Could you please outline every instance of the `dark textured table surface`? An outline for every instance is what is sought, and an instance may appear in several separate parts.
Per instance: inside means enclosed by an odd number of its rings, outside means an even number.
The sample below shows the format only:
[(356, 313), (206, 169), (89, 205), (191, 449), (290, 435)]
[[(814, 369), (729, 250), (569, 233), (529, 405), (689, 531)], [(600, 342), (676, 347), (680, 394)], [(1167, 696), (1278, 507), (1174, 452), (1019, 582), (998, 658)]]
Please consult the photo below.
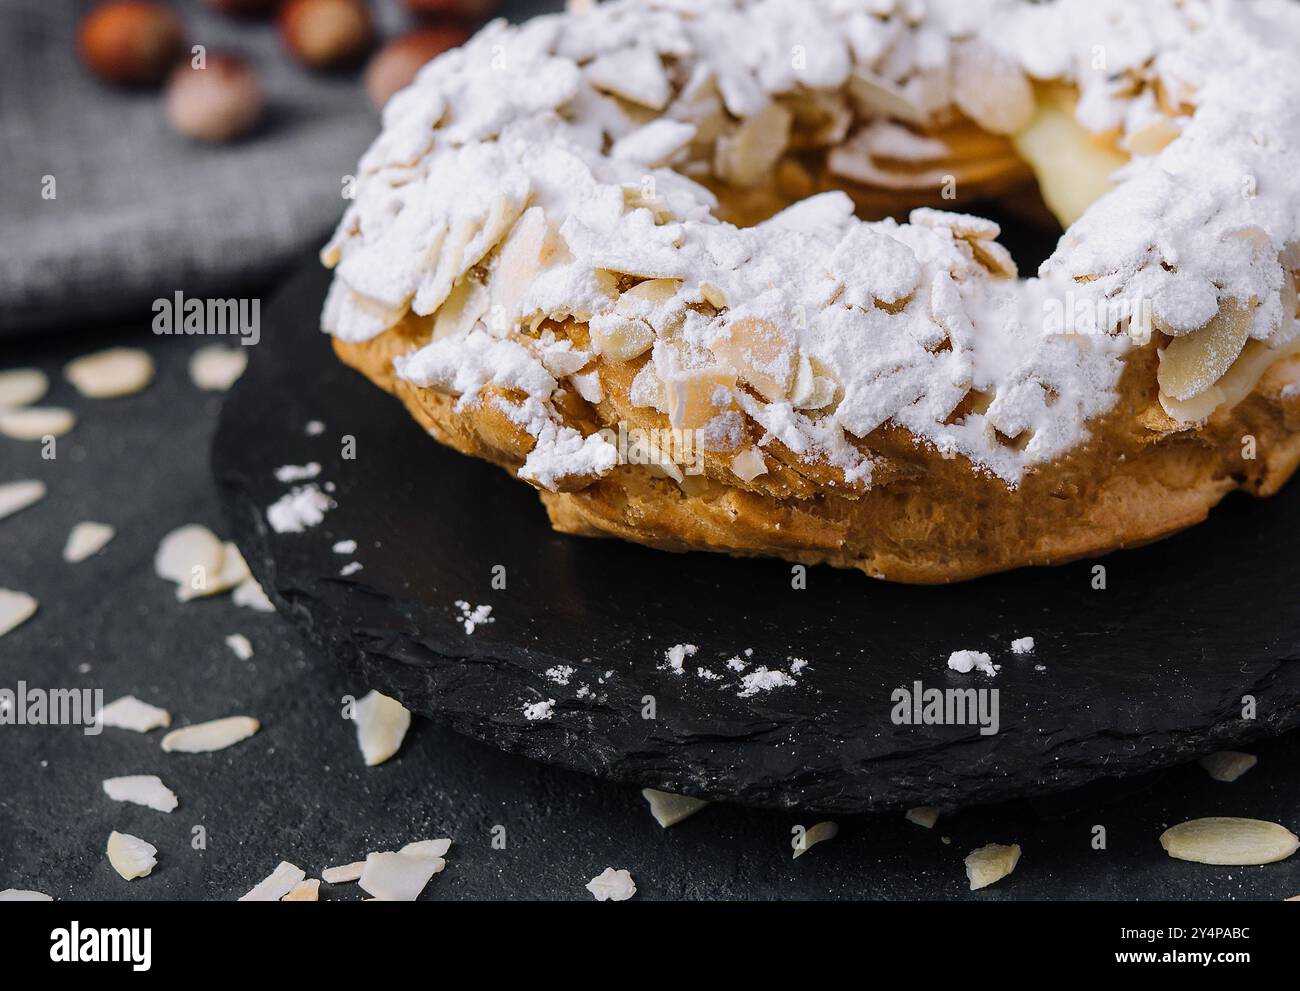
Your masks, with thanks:
[[(418, 838), (454, 837), (447, 870), (433, 879), (425, 898), (590, 898), (583, 885), (608, 866), (629, 868), (643, 898), (1276, 899), (1300, 893), (1300, 858), (1266, 867), (1219, 868), (1169, 860), (1156, 840), (1168, 824), (1204, 815), (1246, 815), (1296, 825), (1300, 807), (1300, 735), (1252, 745), (1260, 764), (1232, 785), (1214, 782), (1195, 764), (1047, 798), (962, 810), (926, 831), (896, 813), (839, 817), (840, 836), (791, 861), (790, 830), (810, 817), (714, 805), (666, 832), (653, 821), (638, 791), (507, 756), (417, 718), (399, 756), (377, 769), (362, 766), (351, 725), (340, 718), (340, 697), (362, 691), (330, 660), (307, 647), (283, 618), (235, 607), (227, 595), (181, 605), (151, 566), (158, 540), (175, 526), (198, 521), (225, 535), (207, 460), (221, 398), (197, 391), (185, 371), (194, 340), (154, 337), (140, 324), (5, 346), (0, 367), (41, 366), (56, 380), (49, 402), (73, 407), (81, 418), (52, 461), (41, 460), (38, 445), (0, 438), (0, 480), (41, 477), (51, 490), (43, 502), (0, 523), (0, 586), (30, 591), (42, 603), (35, 618), (0, 640), (0, 686), (101, 687), (107, 700), (128, 693), (168, 708), (178, 724), (236, 713), (255, 714), (264, 725), (257, 737), (214, 755), (163, 754), (158, 737), (113, 730), (87, 737), (76, 727), (0, 727), (0, 887), (37, 888), (59, 898), (233, 898), (288, 859), (317, 877), (322, 869)], [(65, 360), (109, 342), (147, 346), (158, 360), (157, 378), (143, 394), (96, 402), (78, 396), (58, 375)], [(99, 787), (103, 777), (156, 772), (180, 797), (180, 807), (170, 815), (109, 801)], [(1014, 875), (986, 891), (967, 893), (962, 860), (972, 848), (994, 841), (1020, 843), (1024, 854)], [(112, 828), (140, 835), (159, 848), (159, 865), (149, 878), (125, 883), (108, 866), (103, 847)], [(103, 553), (79, 565), (66, 565), (59, 554), (71, 526), (85, 518), (111, 523), (119, 532)], [(252, 640), (256, 654), (241, 661), (223, 643), (237, 631)], [(327, 890), (326, 897), (358, 898), (361, 892), (350, 886)], [(1106, 849), (1093, 849), (1095, 826), (1105, 826)], [(505, 827), (505, 849), (491, 844), (496, 826)], [(207, 841), (204, 850), (192, 848), (197, 826)]]

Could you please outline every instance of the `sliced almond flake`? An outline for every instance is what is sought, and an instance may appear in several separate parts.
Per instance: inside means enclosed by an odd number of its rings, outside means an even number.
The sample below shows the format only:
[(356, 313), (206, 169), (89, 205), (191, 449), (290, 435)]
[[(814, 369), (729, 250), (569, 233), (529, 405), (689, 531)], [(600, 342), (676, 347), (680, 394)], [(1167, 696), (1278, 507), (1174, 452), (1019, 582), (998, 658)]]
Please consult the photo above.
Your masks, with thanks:
[(1175, 400), (1186, 401), (1206, 391), (1224, 376), (1245, 347), (1251, 333), (1252, 321), (1250, 308), (1234, 300), (1225, 300), (1215, 317), (1203, 328), (1193, 333), (1176, 338), (1160, 352), (1157, 377), (1162, 393)]
[(27, 593), (0, 588), (0, 636), (7, 634), (28, 620), (37, 611), (38, 603), (36, 599)]
[(353, 719), (357, 727), (357, 740), (367, 766), (375, 766), (384, 762), (397, 753), (411, 722), (410, 712), (398, 701), (373, 690), (354, 704)]
[(27, 406), (40, 400), (47, 393), (49, 384), (47, 376), (38, 369), (23, 368), (0, 372), (0, 409), (12, 409)]
[(649, 804), (651, 813), (660, 826), (666, 829), (673, 826), (699, 811), (710, 803), (706, 800), (664, 792), (654, 789), (647, 788), (642, 790), (642, 796)]
[(154, 375), (154, 363), (147, 351), (129, 348), (111, 348), (78, 358), (64, 367), (64, 376), (87, 398), (118, 398), (138, 393), (148, 386)]
[(940, 816), (940, 811), (937, 807), (921, 806), (906, 810), (905, 817), (908, 821), (928, 829), (933, 827)]
[(137, 804), (168, 814), (178, 806), (177, 796), (156, 775), (133, 775), (106, 779), (101, 783), (106, 796), (115, 801)]
[(207, 391), (226, 391), (236, 382), (246, 369), (248, 358), (247, 351), (243, 346), (229, 347), (218, 345), (210, 345), (197, 349), (189, 360), (188, 370), (192, 381), (197, 388)]
[(1288, 859), (1300, 846), (1300, 838), (1279, 824), (1255, 819), (1231, 817), (1208, 817), (1184, 822), (1167, 829), (1160, 837), (1160, 844), (1172, 858), (1206, 864), (1236, 866), (1265, 864)]
[(768, 469), (761, 450), (756, 447), (751, 447), (740, 452), (731, 459), (730, 466), (732, 471), (741, 481), (748, 482), (766, 473)]
[(100, 718), (103, 726), (124, 729), (143, 733), (158, 728), (170, 726), (171, 718), (169, 711), (144, 702), (129, 695), (120, 698), (101, 709)]
[(1202, 757), (1199, 762), (1213, 780), (1228, 783), (1233, 782), (1256, 765), (1258, 759), (1254, 755), (1238, 752), (1218, 752)]
[(76, 417), (70, 410), (58, 407), (24, 407), (26, 408), (0, 411), (0, 434), (19, 440), (40, 440), (47, 436), (59, 437), (65, 435), (75, 426)]
[(443, 858), (450, 848), (453, 841), (449, 838), (439, 838), (412, 842), (403, 846), (399, 852), (413, 856), (425, 857), (431, 859), (438, 859)]
[(809, 850), (812, 846), (833, 838), (838, 834), (839, 828), (836, 822), (830, 821), (823, 821), (808, 828), (797, 840), (793, 852), (792, 859), (796, 859)]
[(30, 889), (11, 889), (0, 890), (0, 902), (53, 902), (52, 896)]
[(112, 831), (108, 840), (106, 850), (110, 864), (125, 881), (148, 876), (157, 864), (157, 849), (149, 843), (133, 835)]
[(594, 317), (589, 325), (592, 349), (596, 354), (614, 361), (629, 361), (650, 349), (655, 340), (655, 331), (641, 319), (629, 319), (612, 312)]
[(286, 902), (297, 901), (319, 901), (319, 895), (320, 879), (311, 878), (298, 882), (288, 893), (279, 900)]
[(779, 104), (771, 103), (759, 114), (745, 120), (733, 135), (723, 135), (716, 144), (714, 167), (720, 178), (740, 188), (752, 188), (767, 180), (777, 162), (789, 144), (789, 136), (793, 118), (791, 111)]
[(600, 875), (590, 880), (585, 887), (597, 901), (624, 901), (630, 899), (637, 890), (635, 883), (627, 870), (607, 867)]
[(235, 587), (232, 598), (235, 605), (250, 608), (258, 612), (271, 613), (275, 611), (274, 605), (256, 580), (250, 577)]
[(442, 869), (438, 859), (397, 852), (375, 852), (367, 856), (359, 882), (361, 888), (378, 899), (386, 901), (415, 901), (433, 875)]
[(80, 563), (102, 550), (115, 536), (115, 528), (110, 525), (91, 521), (84, 521), (75, 525), (69, 534), (63, 550), (63, 561), (70, 563)]
[(208, 578), (214, 578), (219, 575), (225, 556), (225, 546), (209, 529), (200, 525), (192, 524), (180, 527), (170, 532), (162, 539), (155, 554), (154, 565), (156, 574), (163, 579), (176, 583), (181, 588), (189, 587), (196, 579), (206, 584)]
[(1021, 854), (1021, 848), (1018, 844), (1006, 845), (994, 843), (986, 845), (971, 852), (965, 859), (965, 867), (971, 890), (977, 890), (993, 884), (1011, 874), (1017, 865)]
[(1016, 62), (977, 42), (967, 41), (957, 44), (953, 56), (953, 100), (963, 113), (985, 130), (997, 134), (1010, 135), (1027, 126), (1033, 118), (1036, 106), (1033, 88)]
[(258, 732), (260, 724), (255, 718), (240, 716), (234, 716), (188, 726), (170, 732), (162, 739), (162, 749), (167, 752), (196, 753), (210, 752), (223, 749), (250, 737)]
[(599, 56), (585, 67), (586, 76), (595, 87), (652, 110), (663, 110), (671, 95), (670, 83), (658, 53), (648, 45), (636, 44), (628, 48)]
[(248, 660), (253, 656), (254, 652), (253, 646), (247, 637), (242, 634), (230, 634), (225, 639), (225, 643), (234, 654), (242, 660)]
[(286, 861), (281, 861), (271, 874), (238, 899), (241, 902), (264, 901), (278, 901), (286, 896), (306, 877), (305, 871)]
[(322, 879), (328, 884), (340, 884), (358, 881), (361, 877), (365, 866), (365, 862), (356, 862), (349, 864), (325, 869), (322, 873)]
[(196, 576), (193, 580), (182, 583), (177, 586), (177, 599), (182, 602), (223, 593), (239, 586), (251, 577), (248, 567), (239, 549), (232, 541), (223, 542), (221, 566), (215, 573), (204, 572), (201, 583)]
[(44, 497), (47, 491), (45, 484), (38, 480), (20, 480), (0, 485), (0, 520), (5, 518), (33, 505)]

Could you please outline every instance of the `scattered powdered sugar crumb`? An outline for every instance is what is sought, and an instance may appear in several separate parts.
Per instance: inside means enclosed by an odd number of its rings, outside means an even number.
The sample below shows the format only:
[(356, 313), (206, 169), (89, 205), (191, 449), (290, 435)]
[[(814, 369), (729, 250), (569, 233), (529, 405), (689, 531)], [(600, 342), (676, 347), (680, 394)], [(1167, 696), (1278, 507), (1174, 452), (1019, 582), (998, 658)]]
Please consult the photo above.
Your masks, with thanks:
[(701, 667), (697, 669), (697, 676), (702, 679), (708, 681), (717, 681), (723, 677), (710, 669)]
[(1033, 637), (1024, 637), (1013, 640), (1011, 647), (1014, 654), (1025, 654), (1033, 652), (1035, 648), (1035, 642)]
[(311, 420), (305, 426), (304, 431), (307, 436), (318, 436), (324, 433), (325, 429), (325, 424), (318, 420)]
[(316, 462), (310, 462), (303, 466), (288, 464), (275, 468), (274, 474), (277, 480), (283, 483), (290, 483), (309, 480), (317, 477), (321, 471), (321, 465)]
[(747, 666), (746, 662), (741, 659), (739, 655), (731, 658), (726, 662), (726, 666), (731, 670), (738, 673), (744, 671)]
[(539, 721), (551, 719), (556, 702), (555, 698), (523, 705), (523, 715), (530, 721)]
[(466, 600), (457, 600), (454, 604), (460, 612), (460, 619), (467, 634), (473, 634), (478, 626), (492, 623), (496, 620), (491, 616), (492, 609), (491, 605), (483, 605), (471, 606)]
[(225, 643), (234, 654), (242, 660), (248, 660), (253, 656), (254, 652), (253, 646), (247, 637), (242, 634), (230, 634), (225, 639)]
[(571, 666), (565, 665), (559, 665), (547, 669), (545, 673), (546, 677), (555, 683), (561, 685), (568, 685), (576, 670)]
[(947, 666), (952, 670), (963, 674), (978, 670), (989, 676), (995, 676), (996, 672), (989, 654), (983, 652), (968, 650), (960, 650), (952, 653), (948, 659)]
[(339, 570), (340, 577), (348, 577), (362, 570), (364, 566), (359, 562), (354, 561), (347, 564)]
[(299, 533), (312, 526), (319, 524), (324, 518), (324, 514), (336, 505), (316, 484), (312, 483), (294, 489), (269, 506), (266, 513), (268, 522), (276, 533)]
[(607, 867), (601, 874), (588, 882), (586, 887), (597, 901), (623, 901), (632, 897), (637, 889), (635, 883), (627, 870)]
[(684, 674), (684, 662), (686, 658), (695, 656), (699, 648), (693, 644), (677, 644), (665, 651), (664, 656), (668, 669), (678, 675)]
[(790, 661), (790, 672), (797, 675), (802, 672), (804, 668), (808, 665), (808, 661), (805, 658), (794, 657), (789, 659)]
[(1033, 669), (1037, 672), (1042, 672), (1047, 670), (1046, 666), (1041, 664), (1036, 664)]
[(354, 540), (341, 540), (333, 544), (332, 551), (337, 554), (348, 555), (355, 553), (358, 543)]
[(790, 687), (796, 683), (793, 677), (786, 672), (778, 669), (769, 669), (765, 666), (760, 665), (753, 671), (741, 678), (742, 688), (737, 697), (744, 698), (753, 696), (761, 692), (767, 692), (779, 687)]

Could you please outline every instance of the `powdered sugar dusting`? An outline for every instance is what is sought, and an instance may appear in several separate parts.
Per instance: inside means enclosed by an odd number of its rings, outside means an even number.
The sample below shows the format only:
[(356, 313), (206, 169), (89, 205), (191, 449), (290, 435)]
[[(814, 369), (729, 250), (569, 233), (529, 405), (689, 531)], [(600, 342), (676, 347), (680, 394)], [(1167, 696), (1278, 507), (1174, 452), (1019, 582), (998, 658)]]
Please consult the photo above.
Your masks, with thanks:
[[(433, 341), (395, 361), (398, 376), (473, 404), (488, 392), (536, 442), (519, 476), (551, 491), (601, 478), (618, 463), (609, 443), (576, 430), (555, 404), (568, 372), (545, 366), (542, 320), (590, 321), (626, 361), (651, 348), (655, 375), (676, 374), (684, 388), (713, 381), (737, 406), (698, 426), (729, 435), (743, 413), (805, 461), (833, 465), (850, 485), (869, 484), (873, 461), (863, 439), (891, 422), (945, 455), (960, 455), (1008, 484), (1088, 439), (1088, 422), (1111, 410), (1128, 349), (1115, 299), (1154, 300), (1158, 325), (1172, 334), (1191, 328), (1227, 300), (1250, 301), (1250, 336), (1278, 348), (1296, 339), (1277, 254), (1300, 239), (1300, 173), (1293, 156), (1300, 125), (1300, 79), (1293, 69), (1300, 8), (1281, 0), (1244, 4), (1186, 0), (937, 1), (926, 5), (808, 0), (705, 0), (688, 4), (616, 0), (581, 13), (538, 18), (518, 27), (496, 20), (462, 48), (435, 59), (384, 110), (384, 130), (362, 160), (357, 194), (322, 258), (337, 269), (322, 319), (327, 330), (350, 342), (373, 338), (409, 314), (434, 318)], [(923, 160), (939, 150), (899, 123), (922, 126), (951, 119), (956, 107), (996, 133), (1011, 133), (1034, 111), (1029, 80), (1069, 83), (1079, 95), (1074, 118), (1094, 133), (1118, 133), (1133, 155), (1117, 186), (1073, 224), (1036, 277), (1019, 281), (993, 225), (959, 215), (917, 210), (907, 223), (858, 221), (844, 193), (820, 193), (749, 229), (718, 221), (716, 200), (698, 178), (754, 187), (768, 182), (813, 95), (826, 126), (800, 135), (846, 175), (873, 153)], [(619, 312), (618, 279), (672, 281), (672, 296), (647, 317)], [(1045, 306), (1070, 299), (1065, 327), (1046, 327)], [(954, 415), (972, 391), (989, 398), (985, 409)]]

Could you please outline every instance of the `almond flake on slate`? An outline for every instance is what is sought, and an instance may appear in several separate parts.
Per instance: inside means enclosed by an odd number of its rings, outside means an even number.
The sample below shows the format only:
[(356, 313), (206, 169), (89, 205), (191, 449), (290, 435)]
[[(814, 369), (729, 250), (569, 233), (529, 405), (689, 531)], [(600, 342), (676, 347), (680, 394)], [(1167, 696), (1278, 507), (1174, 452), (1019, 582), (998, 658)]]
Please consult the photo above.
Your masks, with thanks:
[(225, 555), (225, 546), (207, 527), (192, 524), (180, 527), (168, 533), (161, 541), (155, 555), (154, 562), (155, 570), (159, 577), (177, 584), (179, 588), (189, 587), (198, 575), (205, 585), (208, 577), (215, 577), (220, 573)]
[(378, 852), (367, 855), (359, 882), (361, 888), (379, 900), (390, 901), (415, 901), (434, 874), (439, 872), (445, 863), (439, 858), (432, 858), (397, 852)]
[(177, 796), (156, 775), (134, 775), (105, 779), (102, 783), (103, 790), (108, 797), (116, 801), (134, 803), (168, 814), (178, 806)]
[(145, 841), (132, 835), (112, 831), (108, 840), (106, 851), (110, 864), (125, 881), (148, 876), (157, 863), (157, 848)]
[(431, 859), (442, 859), (450, 848), (453, 841), (449, 838), (440, 838), (412, 842), (402, 847), (399, 852), (413, 856), (419, 856)]
[(85, 521), (75, 525), (69, 534), (63, 550), (63, 560), (68, 563), (80, 563), (103, 549), (115, 536), (115, 528), (110, 525), (89, 521)]
[(256, 901), (278, 901), (285, 897), (306, 877), (305, 871), (290, 863), (281, 861), (271, 874), (238, 899), (239, 902)]
[(23, 368), (0, 372), (0, 409), (12, 409), (27, 406), (38, 401), (46, 394), (49, 384), (47, 376), (38, 369)]
[(1204, 756), (1198, 762), (1213, 780), (1228, 783), (1236, 780), (1257, 764), (1257, 758), (1249, 753), (1230, 752), (1218, 752)]
[(649, 804), (651, 813), (660, 826), (666, 829), (684, 820), (710, 803), (706, 800), (673, 794), (653, 789), (647, 788), (642, 790), (642, 796)]
[(234, 654), (242, 660), (249, 660), (253, 655), (254, 651), (251, 643), (247, 637), (241, 634), (231, 634), (225, 638), (225, 643)]
[(33, 505), (46, 495), (46, 486), (38, 480), (20, 480), (0, 485), (0, 520), (5, 518)]
[(358, 881), (362, 875), (365, 866), (365, 862), (355, 862), (351, 864), (328, 868), (322, 872), (322, 879), (328, 884), (340, 884)]
[(106, 727), (119, 728), (142, 733), (158, 728), (171, 726), (171, 714), (166, 710), (141, 701), (129, 695), (118, 699), (103, 708), (100, 714), (102, 725)]
[(940, 810), (936, 807), (922, 806), (906, 810), (905, 817), (908, 821), (928, 829), (935, 825), (940, 815)]
[(259, 721), (251, 717), (235, 716), (183, 727), (169, 733), (162, 739), (162, 749), (167, 752), (200, 753), (220, 750), (246, 739), (257, 733), (260, 727)]
[(1300, 846), (1300, 839), (1284, 827), (1276, 823), (1255, 819), (1231, 817), (1208, 817), (1184, 822), (1167, 829), (1160, 837), (1160, 844), (1172, 858), (1206, 864), (1231, 866), (1258, 865), (1280, 861), (1290, 857)]
[(150, 355), (143, 350), (128, 348), (111, 348), (76, 359), (64, 367), (64, 376), (87, 398), (117, 398), (138, 393), (148, 386), (154, 375), (154, 362)]
[(246, 369), (248, 358), (247, 353), (243, 347), (226, 347), (218, 345), (210, 345), (198, 349), (191, 357), (189, 364), (189, 374), (195, 386), (206, 391), (227, 391)]
[(320, 879), (311, 878), (301, 881), (279, 900), (284, 902), (295, 901), (319, 901), (319, 893)]
[(275, 607), (256, 579), (249, 577), (235, 587), (232, 597), (233, 603), (237, 606), (250, 608), (257, 612), (270, 613), (275, 612)]
[(792, 859), (796, 859), (809, 850), (812, 846), (833, 838), (838, 834), (838, 825), (832, 821), (824, 821), (814, 825), (806, 830), (800, 838), (799, 842), (794, 847)]
[(988, 844), (971, 852), (965, 859), (965, 867), (971, 891), (977, 890), (993, 884), (1011, 874), (1017, 865), (1021, 854), (1021, 849), (1019, 845)]
[(398, 752), (411, 721), (410, 712), (396, 700), (373, 690), (354, 704), (353, 719), (357, 727), (357, 741), (367, 766), (375, 766), (384, 762)]
[(16, 628), (29, 619), (37, 611), (38, 603), (34, 597), (22, 592), (0, 588), (0, 636), (3, 636)]
[(0, 890), (0, 902), (50, 902), (54, 899), (46, 894), (32, 890), (10, 889)]
[(590, 880), (585, 887), (597, 901), (624, 901), (632, 897), (637, 891), (635, 883), (627, 870), (607, 867), (600, 875)]
[(76, 416), (69, 410), (58, 407), (28, 407), (19, 409), (0, 411), (0, 434), (19, 440), (40, 440), (47, 436), (59, 437), (67, 433), (75, 426)]

